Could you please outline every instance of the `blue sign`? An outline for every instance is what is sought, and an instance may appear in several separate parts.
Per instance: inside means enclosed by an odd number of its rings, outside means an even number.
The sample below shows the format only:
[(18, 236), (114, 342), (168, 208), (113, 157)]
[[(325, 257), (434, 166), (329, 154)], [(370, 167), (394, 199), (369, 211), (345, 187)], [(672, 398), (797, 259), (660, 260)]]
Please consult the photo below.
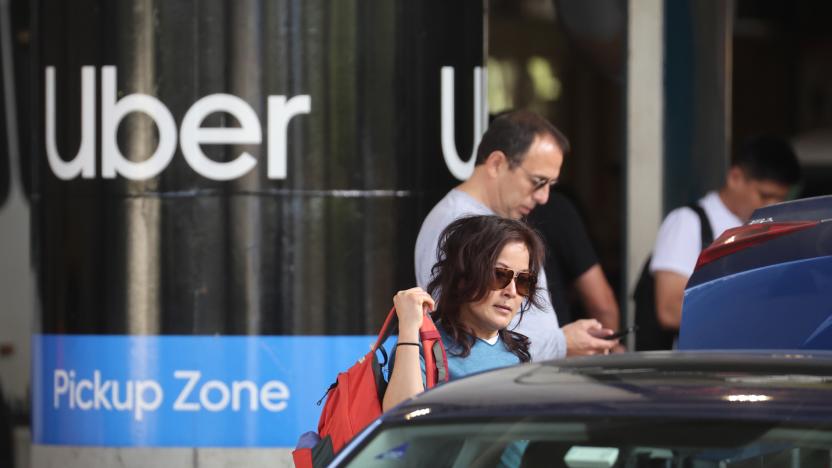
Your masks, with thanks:
[(33, 441), (38, 444), (111, 446), (250, 447), (294, 447), (301, 433), (316, 429), (321, 407), (316, 405), (340, 371), (346, 370), (368, 351), (375, 338), (371, 336), (128, 336), (96, 335), (33, 335)]

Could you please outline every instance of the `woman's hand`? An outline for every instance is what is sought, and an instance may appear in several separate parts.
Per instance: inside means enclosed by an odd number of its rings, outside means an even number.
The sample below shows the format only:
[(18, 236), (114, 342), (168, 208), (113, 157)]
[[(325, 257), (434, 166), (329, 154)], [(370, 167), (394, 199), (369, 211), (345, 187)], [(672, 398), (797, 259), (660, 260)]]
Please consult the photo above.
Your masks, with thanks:
[(418, 333), (423, 321), (423, 313), (433, 311), (435, 304), (433, 299), (429, 294), (419, 287), (415, 287), (410, 289), (398, 292), (393, 299), (394, 304), (399, 321), (399, 329), (400, 341), (404, 337), (410, 339), (414, 337), (418, 339)]
[[(402, 401), (424, 391), (419, 356), (419, 346), (402, 346), (396, 348), (395, 362), (388, 385), (384, 395), (382, 406), (385, 412)], [(423, 321), (423, 314), (427, 311), (432, 311), (434, 307), (434, 300), (429, 294), (420, 288), (417, 287), (398, 292), (393, 299), (399, 321), (399, 343), (420, 343), (419, 330)]]

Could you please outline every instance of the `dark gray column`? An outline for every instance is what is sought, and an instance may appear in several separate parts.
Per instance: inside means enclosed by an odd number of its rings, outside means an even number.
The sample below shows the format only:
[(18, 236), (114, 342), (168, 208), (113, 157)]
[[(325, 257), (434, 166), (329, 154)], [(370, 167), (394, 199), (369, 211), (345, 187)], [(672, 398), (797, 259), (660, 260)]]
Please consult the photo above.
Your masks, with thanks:
[[(94, 72), (95, 135), (90, 135), (96, 174), (60, 180), (49, 166), (43, 144), (36, 156), (38, 166), (36, 228), (44, 331), (79, 333), (361, 333), (372, 331), (395, 289), (412, 283), (411, 249), (421, 216), (453, 180), (442, 162), (439, 144), (439, 67), (457, 66), (458, 109), (473, 107), (471, 69), (482, 61), (482, 5), (447, 6), (439, 2), (221, 2), (84, 1), (71, 4), (46, 0), (35, 3), (37, 27), (37, 141), (44, 141), (45, 69), (55, 67), (55, 143), (61, 158), (72, 161), (81, 143), (81, 68), (88, 65)], [(170, 162), (155, 176), (145, 180), (102, 176), (102, 92), (104, 66), (115, 67), (117, 100), (136, 93), (154, 97), (168, 109), (176, 124), (176, 149)], [(182, 155), (180, 126), (186, 113), (200, 98), (218, 92), (240, 97), (256, 114), (263, 136), (259, 145), (200, 145), (207, 157), (216, 162), (234, 161), (244, 150), (256, 158), (256, 166), (244, 175), (221, 182), (197, 173)], [(286, 172), (283, 178), (269, 177), (269, 144), (279, 129), (269, 129), (269, 96), (308, 97), (310, 111), (290, 118), (285, 144)], [(118, 127), (118, 148), (128, 161), (145, 161), (159, 146), (159, 129), (144, 113), (126, 115)], [(470, 154), (471, 112), (457, 111), (460, 154)], [(227, 113), (212, 113), (201, 126), (234, 127), (238, 122)]]
[(700, 2), (684, 0), (680, 1), (666, 1), (665, 28), (665, 147), (664, 212), (696, 200), (709, 190), (718, 188), (722, 183), (730, 159), (732, 36), (734, 2)]
[[(482, 66), (484, 10), (482, 2), (402, 1), (171, 1), (33, 0), (34, 76), (34, 147), (33, 246), (40, 308), (37, 332), (52, 335), (345, 335), (374, 333), (398, 289), (413, 286), (413, 247), (420, 223), (431, 206), (456, 182), (443, 162), (440, 141), (440, 68), (456, 67), (456, 130), (459, 154), (471, 154), (474, 66)], [(42, 450), (40, 461), (55, 464), (64, 456), (54, 447)], [(95, 448), (76, 451), (83, 458), (95, 456)], [(170, 460), (193, 455), (172, 452)]]

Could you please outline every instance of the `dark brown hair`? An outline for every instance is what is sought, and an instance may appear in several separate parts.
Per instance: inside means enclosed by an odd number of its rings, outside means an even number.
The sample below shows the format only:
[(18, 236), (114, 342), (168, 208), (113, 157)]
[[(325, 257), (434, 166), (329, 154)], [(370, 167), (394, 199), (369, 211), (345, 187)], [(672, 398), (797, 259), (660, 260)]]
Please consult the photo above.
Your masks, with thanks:
[(801, 178), (801, 169), (796, 155), (791, 145), (784, 139), (771, 135), (759, 135), (746, 141), (732, 159), (731, 165), (740, 167), (749, 178), (760, 181), (771, 181), (787, 187), (798, 183)]
[[(464, 304), (477, 302), (485, 298), (492, 290), (491, 285), (497, 260), (504, 247), (510, 243), (519, 242), (525, 245), (529, 252), (529, 271), (536, 275), (541, 271), (545, 255), (545, 249), (538, 233), (524, 222), (497, 216), (473, 216), (459, 219), (448, 225), (441, 235), (437, 252), (438, 262), (432, 267), (432, 278), (427, 291), (436, 298), (438, 292), (437, 317), (448, 334), (460, 347), (461, 351), (456, 354), (463, 357), (468, 356), (475, 341), (474, 333), (461, 322), (461, 311)], [(499, 334), (506, 347), (523, 362), (530, 362), (529, 341), (525, 335), (503, 328)], [(539, 292), (536, 284), (532, 284), (528, 298), (524, 300), (519, 312), (521, 316), (532, 304), (540, 305), (536, 296)]]
[(475, 165), (484, 164), (491, 152), (500, 151), (506, 155), (510, 168), (515, 168), (522, 163), (531, 145), (537, 136), (551, 136), (561, 151), (565, 156), (570, 150), (570, 143), (564, 134), (544, 118), (533, 112), (525, 110), (518, 110), (499, 114), (489, 125), (478, 147)]

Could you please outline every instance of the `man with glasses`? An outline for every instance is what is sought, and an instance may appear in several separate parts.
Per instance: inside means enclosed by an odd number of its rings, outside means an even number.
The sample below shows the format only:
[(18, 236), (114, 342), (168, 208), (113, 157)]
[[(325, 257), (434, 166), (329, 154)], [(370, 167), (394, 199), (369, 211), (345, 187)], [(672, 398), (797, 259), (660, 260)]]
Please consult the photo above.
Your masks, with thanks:
[[(418, 235), (415, 250), (415, 268), (417, 284), (424, 289), (430, 281), (432, 267), (436, 262), (437, 243), (442, 230), (455, 219), (473, 215), (497, 215), (514, 219), (525, 218), (538, 204), (544, 204), (548, 201), (550, 187), (557, 182), (565, 153), (569, 151), (569, 143), (565, 136), (545, 119), (531, 112), (521, 110), (500, 115), (493, 121), (484, 135), (477, 150), (474, 172), (470, 178), (449, 192), (431, 211), (425, 219)], [(614, 333), (593, 319), (580, 320), (560, 328), (546, 288), (546, 275), (542, 270), (538, 276), (538, 287), (544, 292), (537, 298), (542, 307), (533, 306), (522, 315), (518, 314), (510, 328), (528, 337), (533, 362), (573, 355), (608, 353), (618, 342), (599, 338)]]

